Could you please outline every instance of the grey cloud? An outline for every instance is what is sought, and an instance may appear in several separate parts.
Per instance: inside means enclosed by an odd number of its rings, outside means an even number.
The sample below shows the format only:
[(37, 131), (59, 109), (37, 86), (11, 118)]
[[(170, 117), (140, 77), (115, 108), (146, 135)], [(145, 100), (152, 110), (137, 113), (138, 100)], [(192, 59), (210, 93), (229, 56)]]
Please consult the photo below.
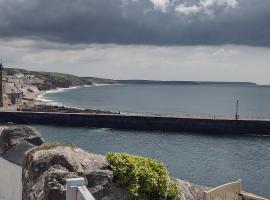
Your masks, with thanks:
[[(0, 38), (35, 38), (55, 42), (74, 44), (107, 43), (126, 44), (181, 45), (208, 45), (231, 44), (239, 44), (259, 46), (270, 46), (270, 0), (239, 0), (235, 7), (229, 6), (225, 4), (216, 3), (209, 6), (207, 12), (199, 10), (198, 12), (189, 14), (183, 14), (176, 12), (176, 7), (181, 4), (188, 6), (198, 5), (205, 0), (171, 0), (166, 10), (158, 10), (150, 0), (0, 0)], [(214, 2), (224, 2), (224, 0), (215, 0)]]

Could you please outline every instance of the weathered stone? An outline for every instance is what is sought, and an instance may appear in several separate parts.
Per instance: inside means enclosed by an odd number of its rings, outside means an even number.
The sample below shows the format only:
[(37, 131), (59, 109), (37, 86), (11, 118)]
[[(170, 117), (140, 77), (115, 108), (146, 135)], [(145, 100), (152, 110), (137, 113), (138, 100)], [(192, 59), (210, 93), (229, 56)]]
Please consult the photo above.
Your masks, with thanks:
[(1, 153), (6, 151), (17, 144), (19, 144), (24, 141), (26, 141), (34, 145), (39, 145), (43, 144), (43, 140), (41, 137), (40, 133), (33, 128), (28, 126), (11, 126), (4, 128), (4, 129), (1, 134), (0, 139), (0, 149)]
[(1, 138), (1, 139), (3, 146), (4, 149), (7, 149), (11, 147), (24, 141), (26, 141), (34, 145), (39, 145), (43, 144), (43, 139), (42, 139), (40, 134), (33, 128), (28, 126), (12, 126), (7, 128), (6, 128), (2, 131)]
[(43, 199), (50, 200), (56, 199), (59, 200), (65, 200), (66, 198), (66, 186), (65, 188), (66, 182), (66, 178), (75, 177), (77, 177), (76, 173), (72, 173), (60, 166), (58, 167), (53, 167), (49, 169), (44, 181), (43, 192), (41, 189), (41, 193), (45, 194)]
[(97, 171), (93, 171), (88, 174), (85, 174), (86, 180), (87, 178), (88, 183), (87, 187), (90, 188), (91, 188), (90, 191), (97, 199), (101, 199), (102, 197), (110, 195), (111, 191), (111, 187), (113, 178), (113, 172), (110, 170), (95, 170)]
[(38, 200), (65, 199), (66, 185), (65, 179), (68, 177), (84, 176), (88, 181), (88, 186), (90, 190), (97, 199), (103, 199), (105, 196), (110, 194), (111, 185), (113, 177), (112, 173), (109, 169), (109, 164), (104, 156), (88, 153), (80, 149), (67, 146), (55, 146), (51, 148), (46, 147), (42, 150), (42, 146), (34, 149), (28, 153), (23, 166), (23, 200)]
[(29, 150), (35, 147), (34, 145), (29, 143), (30, 142), (24, 141), (21, 143), (13, 146), (3, 153), (2, 153), (1, 157), (8, 161), (17, 165), (22, 166), (25, 157), (25, 153)]
[(203, 196), (204, 191), (208, 191), (210, 188), (197, 185), (183, 180), (177, 179), (176, 180), (177, 186), (181, 191), (177, 198), (179, 200), (202, 200), (204, 199)]

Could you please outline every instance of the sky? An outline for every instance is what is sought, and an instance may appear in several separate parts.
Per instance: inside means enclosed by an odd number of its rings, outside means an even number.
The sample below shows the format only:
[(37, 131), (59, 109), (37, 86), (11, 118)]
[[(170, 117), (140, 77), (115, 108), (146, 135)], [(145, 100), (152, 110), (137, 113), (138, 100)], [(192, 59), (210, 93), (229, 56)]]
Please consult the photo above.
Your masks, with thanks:
[(63, 72), (83, 76), (94, 76), (120, 79), (188, 80), (211, 81), (249, 81), (264, 84), (270, 84), (270, 80), (267, 76), (270, 72), (270, 0), (265, 0), (0, 0), (0, 55), (6, 67), (16, 67), (34, 70)]

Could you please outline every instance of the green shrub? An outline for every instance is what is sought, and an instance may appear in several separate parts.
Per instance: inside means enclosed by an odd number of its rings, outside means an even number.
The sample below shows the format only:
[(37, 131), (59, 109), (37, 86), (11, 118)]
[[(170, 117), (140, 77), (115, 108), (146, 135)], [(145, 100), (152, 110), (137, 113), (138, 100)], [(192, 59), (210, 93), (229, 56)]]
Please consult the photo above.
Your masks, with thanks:
[(169, 174), (167, 170), (163, 164), (153, 159), (124, 153), (106, 153), (107, 159), (111, 166), (115, 177), (116, 177), (116, 183), (123, 187), (127, 188), (128, 192), (137, 199), (143, 199), (145, 198), (153, 200), (171, 200), (175, 199), (177, 195), (180, 191), (176, 188), (176, 183), (170, 180)]

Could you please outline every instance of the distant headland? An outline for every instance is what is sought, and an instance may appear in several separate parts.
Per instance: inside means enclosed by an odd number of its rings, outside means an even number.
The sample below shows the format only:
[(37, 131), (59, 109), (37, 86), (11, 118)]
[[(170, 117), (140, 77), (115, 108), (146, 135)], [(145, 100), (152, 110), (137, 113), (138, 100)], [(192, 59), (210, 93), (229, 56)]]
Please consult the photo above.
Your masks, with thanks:
[(90, 77), (81, 77), (69, 74), (56, 72), (49, 72), (31, 71), (23, 69), (13, 68), (4, 68), (4, 72), (8, 75), (22, 74), (27, 75), (32, 75), (44, 81), (42, 84), (36, 84), (37, 88), (41, 90), (47, 90), (59, 88), (66, 88), (70, 87), (87, 85), (100, 84), (155, 84), (178, 85), (227, 85), (234, 86), (232, 85), (245, 86), (257, 86), (257, 83), (251, 82), (241, 82), (233, 81), (235, 82), (221, 81), (190, 81), (160, 80), (153, 80), (135, 79), (131, 79), (119, 80), (106, 78)]
[(231, 85), (249, 86), (257, 86), (257, 84), (252, 82), (231, 82), (213, 81), (169, 81), (151, 80), (116, 80), (117, 83), (124, 84), (158, 84), (175, 85), (228, 85), (233, 86)]

